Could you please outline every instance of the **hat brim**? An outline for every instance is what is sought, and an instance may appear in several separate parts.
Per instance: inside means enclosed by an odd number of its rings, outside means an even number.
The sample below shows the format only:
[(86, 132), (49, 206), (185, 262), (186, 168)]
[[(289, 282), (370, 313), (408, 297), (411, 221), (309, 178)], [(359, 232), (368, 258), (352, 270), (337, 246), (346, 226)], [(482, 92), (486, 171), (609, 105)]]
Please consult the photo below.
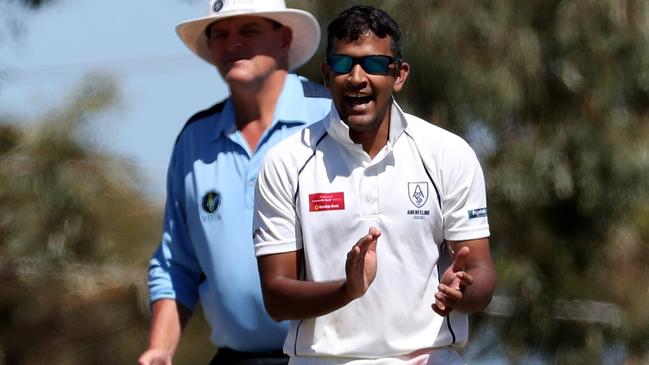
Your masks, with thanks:
[(283, 9), (276, 11), (255, 12), (245, 11), (238, 11), (212, 15), (180, 23), (176, 27), (176, 33), (188, 48), (208, 63), (215, 65), (210, 52), (205, 31), (208, 25), (216, 21), (237, 16), (258, 16), (273, 20), (292, 29), (292, 40), (288, 55), (288, 64), (289, 70), (294, 70), (308, 61), (316, 51), (320, 41), (320, 27), (314, 16), (307, 12), (297, 9)]

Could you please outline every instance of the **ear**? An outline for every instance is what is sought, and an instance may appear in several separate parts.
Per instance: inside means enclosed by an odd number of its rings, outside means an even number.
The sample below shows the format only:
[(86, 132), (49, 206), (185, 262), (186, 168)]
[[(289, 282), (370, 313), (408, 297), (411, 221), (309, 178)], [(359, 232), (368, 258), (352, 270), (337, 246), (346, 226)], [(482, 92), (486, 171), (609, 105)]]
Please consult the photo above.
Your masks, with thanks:
[(402, 62), (399, 67), (396, 71), (395, 78), (395, 82), (393, 86), (393, 92), (398, 92), (402, 89), (405, 82), (409, 74), (409, 64), (405, 62)]
[(331, 72), (329, 66), (324, 59), (321, 63), (320, 68), (321, 73), (323, 80), (324, 86), (328, 88), (329, 90), (329, 78), (331, 74)]
[(288, 51), (292, 42), (292, 29), (286, 26), (282, 26), (281, 30), (281, 46), (284, 51), (288, 54)]

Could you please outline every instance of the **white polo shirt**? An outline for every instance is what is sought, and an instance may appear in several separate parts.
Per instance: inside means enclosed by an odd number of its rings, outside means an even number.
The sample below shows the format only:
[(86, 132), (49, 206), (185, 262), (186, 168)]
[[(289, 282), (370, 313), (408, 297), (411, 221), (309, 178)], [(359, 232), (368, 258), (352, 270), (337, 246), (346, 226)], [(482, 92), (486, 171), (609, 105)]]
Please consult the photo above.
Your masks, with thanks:
[(393, 358), (406, 359), (417, 350), (465, 343), (468, 336), (467, 316), (456, 312), (445, 318), (436, 314), (431, 308), (441, 274), (448, 264), (445, 254), (441, 265), (437, 265), (444, 240), (456, 241), (489, 237), (483, 173), (474, 152), (460, 137), (401, 111), (395, 101), (392, 108), (388, 143), (373, 159), (350, 139), (348, 126), (343, 123), (334, 108), (329, 116), (283, 141), (269, 151), (261, 168), (256, 193), (253, 225), (256, 256), (304, 250), (305, 264), (304, 280), (319, 282), (344, 279), (346, 254), (359, 238), (367, 234), (370, 226), (376, 226), (382, 233), (377, 245), (378, 269), (376, 278), (364, 296), (333, 312), (316, 318), (292, 322), (283, 350), (292, 357), (292, 363), (312, 363), (315, 357), (339, 357), (344, 364), (356, 359)]

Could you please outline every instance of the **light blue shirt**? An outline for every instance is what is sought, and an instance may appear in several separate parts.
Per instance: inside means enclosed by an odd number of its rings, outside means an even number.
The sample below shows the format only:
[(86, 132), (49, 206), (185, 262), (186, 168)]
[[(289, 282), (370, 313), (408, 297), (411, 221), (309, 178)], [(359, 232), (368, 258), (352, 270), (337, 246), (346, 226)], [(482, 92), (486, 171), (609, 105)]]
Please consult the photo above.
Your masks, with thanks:
[(288, 328), (285, 323), (278, 324), (270, 319), (264, 308), (251, 233), (254, 192), (259, 168), (266, 152), (281, 140), (305, 126), (323, 118), (328, 114), (331, 104), (328, 93), (322, 86), (311, 83), (293, 74), (289, 74), (276, 107), (273, 123), (262, 136), (256, 151), (251, 151), (235, 124), (234, 109), (231, 98), (193, 116), (178, 137), (169, 165), (163, 235), (160, 245), (150, 262), (149, 273), (149, 286), (150, 302), (165, 298), (175, 299), (192, 310), (200, 298), (205, 315), (212, 329), (211, 339), (217, 346), (242, 351), (265, 351), (281, 349)]

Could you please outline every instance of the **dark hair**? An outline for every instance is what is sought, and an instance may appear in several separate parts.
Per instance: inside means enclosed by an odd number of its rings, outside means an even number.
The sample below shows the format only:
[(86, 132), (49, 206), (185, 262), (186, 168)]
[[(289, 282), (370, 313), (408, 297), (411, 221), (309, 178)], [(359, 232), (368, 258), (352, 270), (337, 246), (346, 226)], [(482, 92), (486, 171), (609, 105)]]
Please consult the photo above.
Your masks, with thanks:
[(393, 18), (383, 10), (369, 6), (358, 5), (349, 8), (340, 13), (334, 20), (330, 22), (327, 28), (328, 37), (326, 52), (329, 56), (335, 39), (351, 42), (368, 35), (373, 34), (381, 38), (391, 36), (391, 48), (394, 57), (401, 59), (401, 32), (399, 26)]

